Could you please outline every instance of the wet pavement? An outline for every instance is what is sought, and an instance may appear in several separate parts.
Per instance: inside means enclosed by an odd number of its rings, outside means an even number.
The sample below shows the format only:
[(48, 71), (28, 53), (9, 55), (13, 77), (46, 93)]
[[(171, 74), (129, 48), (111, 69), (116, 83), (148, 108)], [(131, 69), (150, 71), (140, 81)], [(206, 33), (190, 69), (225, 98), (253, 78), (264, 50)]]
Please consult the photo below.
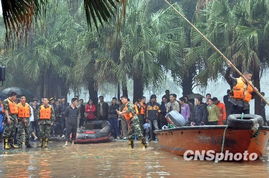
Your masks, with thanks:
[(266, 161), (244, 162), (240, 163), (230, 162), (224, 162), (216, 163), (209, 161), (184, 161), (182, 157), (171, 154), (163, 151), (158, 148), (158, 144), (152, 142), (148, 149), (144, 149), (138, 142), (133, 150), (129, 148), (127, 142), (120, 141), (116, 142), (97, 144), (85, 144), (63, 147), (64, 142), (51, 142), (48, 149), (35, 148), (22, 151), (17, 150), (13, 151), (3, 152), (0, 155), (0, 177), (42, 177), (46, 178), (53, 177), (217, 177), (250, 177), (265, 178), (269, 177), (269, 165)]

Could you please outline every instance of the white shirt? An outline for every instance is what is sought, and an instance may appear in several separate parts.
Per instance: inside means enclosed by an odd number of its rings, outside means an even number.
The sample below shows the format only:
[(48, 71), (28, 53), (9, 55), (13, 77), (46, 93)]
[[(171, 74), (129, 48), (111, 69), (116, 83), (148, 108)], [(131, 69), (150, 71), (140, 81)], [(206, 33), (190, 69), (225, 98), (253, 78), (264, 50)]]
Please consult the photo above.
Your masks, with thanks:
[(33, 122), (34, 120), (34, 114), (32, 106), (30, 106), (31, 114), (30, 118), (29, 119), (30, 122)]

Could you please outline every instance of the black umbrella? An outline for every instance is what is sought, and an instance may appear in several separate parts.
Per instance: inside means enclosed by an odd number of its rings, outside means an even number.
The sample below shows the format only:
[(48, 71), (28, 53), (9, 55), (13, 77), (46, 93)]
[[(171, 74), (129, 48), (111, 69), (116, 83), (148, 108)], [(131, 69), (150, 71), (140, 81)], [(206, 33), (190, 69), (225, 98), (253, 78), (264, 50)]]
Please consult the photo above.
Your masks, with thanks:
[(20, 96), (24, 95), (28, 98), (32, 98), (32, 95), (30, 91), (22, 88), (14, 87), (9, 87), (11, 88), (7, 88), (3, 90), (2, 89), (2, 93), (5, 95), (7, 95), (11, 92), (13, 92), (17, 93), (18, 96)]
[(196, 98), (203, 98), (203, 96), (202, 95), (197, 93), (195, 93), (191, 94), (187, 95), (187, 96), (190, 100)]

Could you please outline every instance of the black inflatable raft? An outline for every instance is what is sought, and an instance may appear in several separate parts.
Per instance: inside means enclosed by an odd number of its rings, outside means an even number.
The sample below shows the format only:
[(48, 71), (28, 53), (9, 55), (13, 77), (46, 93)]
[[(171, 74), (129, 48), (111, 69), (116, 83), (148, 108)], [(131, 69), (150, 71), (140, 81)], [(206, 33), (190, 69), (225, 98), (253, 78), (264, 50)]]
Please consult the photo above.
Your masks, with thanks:
[(107, 121), (95, 120), (93, 121), (87, 122), (83, 128), (78, 130), (76, 138), (75, 143), (94, 143), (107, 142), (112, 141), (111, 132), (111, 126), (109, 122)]

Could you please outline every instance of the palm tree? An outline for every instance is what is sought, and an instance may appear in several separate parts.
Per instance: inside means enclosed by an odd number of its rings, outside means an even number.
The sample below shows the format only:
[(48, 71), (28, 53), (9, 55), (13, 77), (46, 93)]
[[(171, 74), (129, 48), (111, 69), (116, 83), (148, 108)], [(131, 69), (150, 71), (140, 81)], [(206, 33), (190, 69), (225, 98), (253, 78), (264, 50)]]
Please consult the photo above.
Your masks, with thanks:
[[(2, 5), (3, 17), (8, 37), (14, 34), (18, 36), (25, 35), (31, 26), (34, 18), (46, 13), (47, 5), (50, 0), (1, 0)], [(97, 29), (99, 24), (103, 25), (103, 23), (108, 21), (114, 14), (114, 10), (117, 6), (116, 2), (120, 2), (123, 6), (123, 14), (124, 12), (125, 6), (127, 2), (126, 0), (84, 0), (84, 8), (86, 16), (86, 20), (91, 29), (93, 23)]]
[[(248, 70), (253, 72), (254, 85), (260, 90), (261, 63), (268, 61), (268, 53), (266, 49), (268, 49), (269, 32), (268, 13), (269, 9), (268, 6), (269, 0), (253, 0), (245, 1), (241, 0), (236, 2), (221, 0), (219, 1), (215, 1), (205, 10), (203, 15), (197, 23), (200, 27), (204, 27), (203, 29), (211, 40), (236, 64), (241, 71)], [(208, 78), (216, 78), (220, 72), (224, 70), (223, 60), (202, 41), (195, 37), (198, 50), (203, 51), (204, 65), (209, 67), (205, 67), (204, 74), (206, 73)], [(261, 100), (256, 97), (255, 104), (255, 112), (259, 114), (261, 106), (260, 104)]]
[(129, 77), (133, 79), (133, 99), (135, 102), (139, 98), (143, 96), (144, 85), (146, 87), (149, 83), (153, 83), (157, 84), (159, 79), (163, 78), (163, 68), (158, 62), (157, 56), (158, 52), (158, 47), (159, 37), (158, 32), (153, 26), (154, 19), (148, 16), (148, 12), (147, 9), (150, 5), (148, 1), (133, 1), (132, 3), (130, 2), (127, 10), (128, 14), (127, 14), (125, 26), (122, 33), (122, 42), (121, 53), (120, 57), (122, 68), (125, 68), (126, 72)]
[[(67, 3), (62, 3), (60, 7), (49, 6), (49, 12), (46, 16), (47, 19), (41, 18), (38, 23), (44, 28), (39, 28), (33, 32), (29, 32), (29, 40), (27, 46), (19, 46), (12, 51), (9, 55), (5, 55), (6, 60), (4, 61), (8, 68), (11, 74), (13, 74), (12, 79), (13, 85), (21, 85), (25, 87), (34, 90), (33, 92), (41, 96), (66, 96), (70, 85), (67, 81), (67, 77), (70, 73), (70, 69), (74, 64), (75, 61), (73, 55), (77, 53), (74, 50), (74, 42), (79, 32), (76, 26), (73, 25), (74, 21), (68, 11), (62, 11), (67, 8)], [(17, 77), (19, 73), (19, 77)]]
[[(161, 44), (162, 49), (159, 54), (159, 58), (160, 62), (166, 69), (171, 71), (175, 81), (177, 81), (183, 90), (183, 95), (187, 95), (191, 94), (193, 89), (196, 85), (198, 83), (196, 79), (197, 75), (197, 69), (198, 65), (199, 57), (194, 51), (195, 47), (192, 42), (192, 35), (190, 26), (182, 19), (174, 14), (174, 11), (170, 10), (170, 7), (159, 12), (158, 21), (158, 28), (166, 32), (161, 35)], [(192, 22), (196, 13), (196, 8), (198, 1), (191, 1), (193, 2), (185, 1), (180, 1), (179, 3), (175, 3), (174, 6), (186, 15)]]
[(104, 48), (103, 55), (100, 59), (96, 60), (96, 67), (99, 69), (96, 74), (97, 80), (104, 81), (115, 84), (122, 83), (123, 95), (128, 94), (126, 88), (126, 82), (129, 77), (133, 80), (133, 96), (134, 102), (143, 95), (144, 86), (152, 82), (156, 84), (159, 79), (161, 79), (163, 69), (157, 58), (158, 49), (159, 33), (154, 26), (153, 19), (147, 16), (148, 12), (147, 9), (148, 5), (148, 1), (133, 1), (129, 3), (127, 11), (128, 13), (125, 20), (125, 23), (120, 32), (117, 31), (117, 28), (110, 27), (102, 29), (112, 35), (104, 35), (100, 38), (105, 40), (99, 40), (99, 42), (106, 42), (107, 45)]

